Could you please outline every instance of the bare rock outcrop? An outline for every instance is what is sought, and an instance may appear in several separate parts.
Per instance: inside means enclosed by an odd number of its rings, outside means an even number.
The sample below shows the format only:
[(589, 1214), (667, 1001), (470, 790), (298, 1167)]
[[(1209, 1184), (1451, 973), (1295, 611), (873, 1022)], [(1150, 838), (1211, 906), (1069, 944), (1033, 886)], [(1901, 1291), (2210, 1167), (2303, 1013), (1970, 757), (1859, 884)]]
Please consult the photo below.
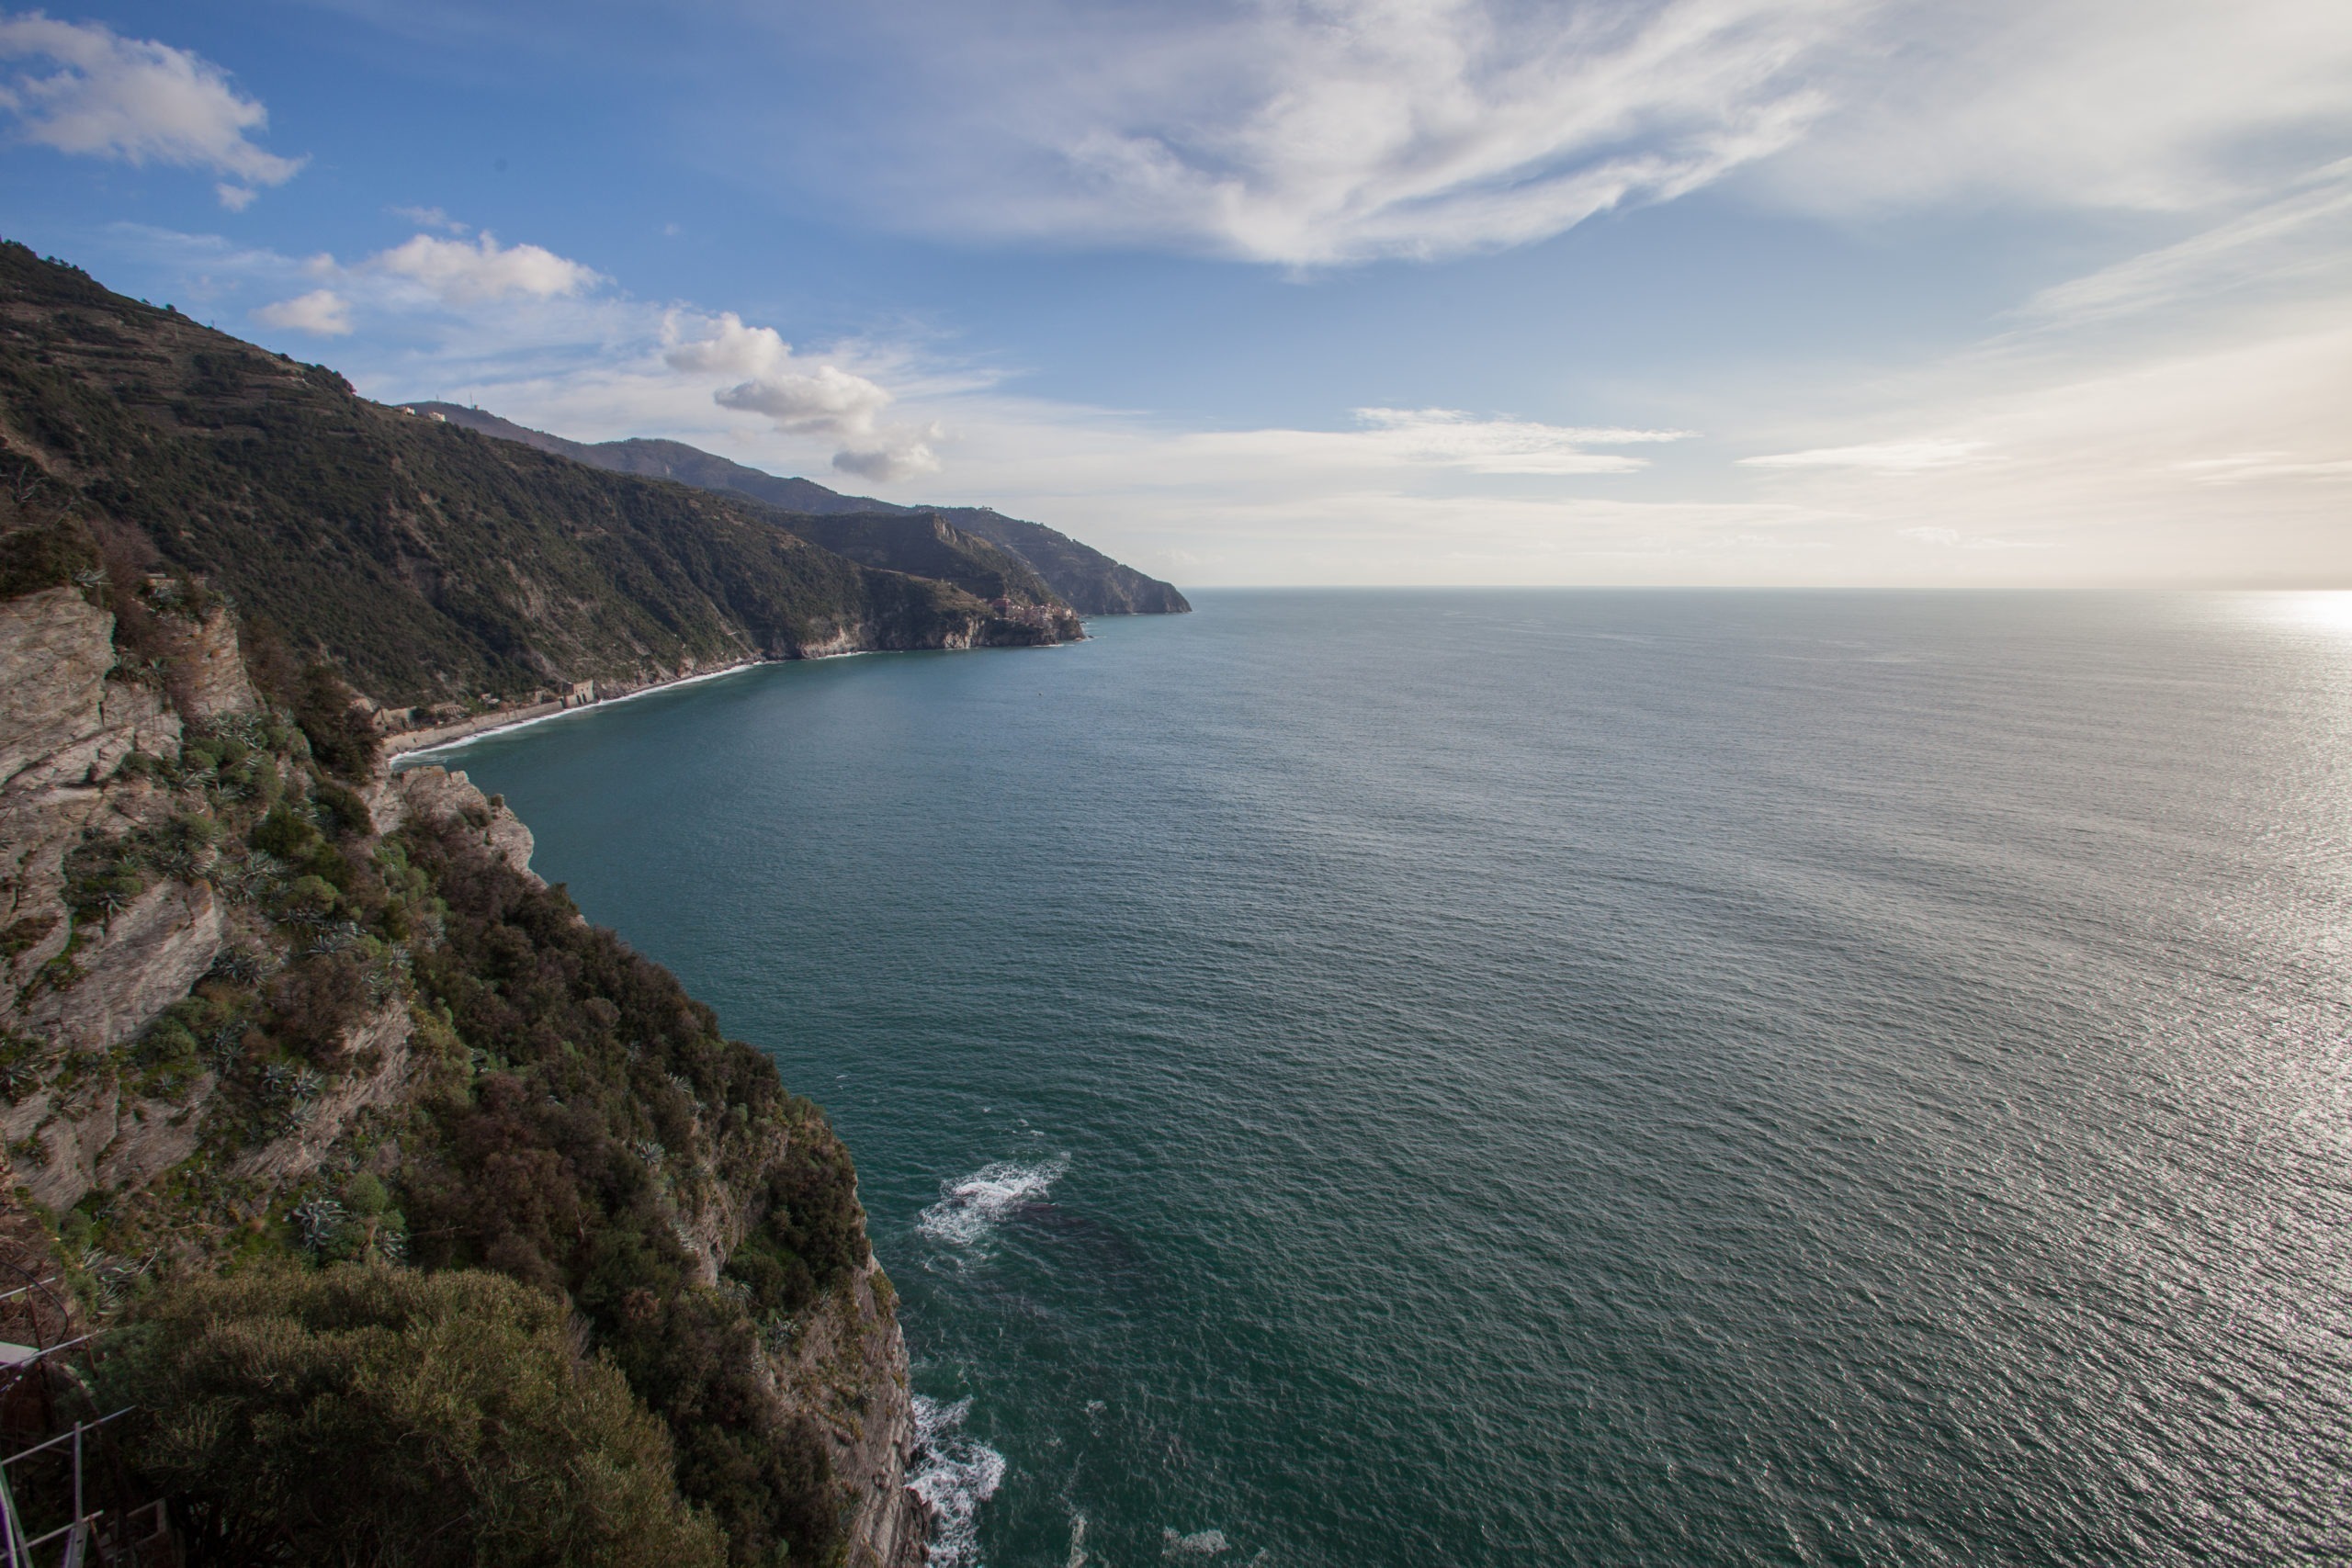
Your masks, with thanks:
[(233, 614), (218, 604), (199, 619), (168, 615), (158, 619), (158, 632), (168, 652), (171, 671), (170, 687), (174, 705), (189, 721), (205, 722), (258, 712), (262, 706), (250, 681), (242, 657)]
[(87, 604), (76, 589), (58, 588), (0, 602), (0, 787), (13, 783), (19, 773), (100, 732), (107, 674), (115, 663), (112, 615)]
[(850, 1530), (849, 1568), (919, 1568), (924, 1561), (933, 1521), (921, 1499), (907, 1485), (918, 1438), (903, 1338), (896, 1315), (894, 1292), (871, 1255), (865, 1264), (804, 1333), (792, 1359), (798, 1381), (824, 1400), (834, 1474), (851, 1489), (854, 1510)]
[(529, 863), (536, 843), (528, 828), (502, 803), (495, 805), (471, 784), (466, 773), (428, 765), (399, 774), (370, 802), (379, 831), (390, 831), (409, 818), (430, 822), (461, 821), (483, 844), (515, 871), (539, 883)]
[(104, 925), (96, 941), (75, 956), (80, 977), (40, 997), (29, 1010), (28, 1021), (65, 1049), (104, 1050), (132, 1038), (172, 1003), (184, 997), (212, 963), (224, 942), (225, 908), (209, 885), (165, 882), (149, 889)]

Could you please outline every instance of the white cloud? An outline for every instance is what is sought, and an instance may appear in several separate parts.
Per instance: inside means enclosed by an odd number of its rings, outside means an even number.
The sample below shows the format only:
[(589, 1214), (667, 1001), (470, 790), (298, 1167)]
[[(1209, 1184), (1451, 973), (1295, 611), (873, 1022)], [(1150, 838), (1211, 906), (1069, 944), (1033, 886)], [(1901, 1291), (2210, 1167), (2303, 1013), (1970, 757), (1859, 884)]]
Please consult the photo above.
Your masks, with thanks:
[(872, 433), (880, 413), (893, 400), (891, 394), (873, 381), (822, 364), (808, 371), (767, 376), (718, 390), (714, 398), (722, 407), (762, 413), (773, 418), (780, 430), (791, 433), (818, 433), (861, 435)]
[(2169, 211), (2202, 209), (2274, 188), (2352, 130), (2352, 9), (2332, 0), (1994, 0), (1962, 6), (1906, 0), (1874, 7), (1817, 61), (1810, 80), (1836, 106), (1761, 176), (1777, 199), (1803, 209), (1838, 211), (1956, 202)]
[(254, 318), (268, 326), (323, 336), (344, 336), (353, 333), (349, 302), (330, 289), (322, 288), (262, 307), (253, 311)]
[(34, 13), (0, 18), (0, 58), (50, 62), (48, 73), (20, 73), (0, 88), (0, 106), (16, 114), (21, 136), (63, 152), (203, 169), (231, 177), (216, 187), (222, 205), (238, 211), (251, 202), (254, 186), (280, 185), (299, 172), (305, 161), (275, 155), (250, 139), (267, 123), (264, 105), (239, 93), (220, 68), (199, 56), (160, 42), (123, 38), (100, 23), (68, 23)]
[(940, 464), (933, 446), (944, 434), (936, 423), (919, 427), (884, 426), (880, 417), (895, 400), (895, 395), (876, 381), (831, 364), (797, 360), (791, 346), (772, 328), (748, 326), (731, 311), (713, 319), (707, 336), (677, 342), (679, 316), (673, 312), (664, 321), (664, 336), (672, 342), (662, 358), (670, 367), (695, 374), (748, 375), (751, 378), (714, 390), (713, 400), (721, 408), (763, 414), (783, 434), (818, 436), (840, 446), (830, 460), (835, 468), (875, 482), (888, 482), (938, 470)]
[(1653, 0), (1646, 5), (1569, 6), (1497, 0), (1268, 0), (1229, 8), (937, 7), (888, 42), (956, 84), (915, 118), (926, 150), (919, 209), (898, 171), (859, 168), (865, 193), (966, 231), (1067, 234), (1209, 250), (1242, 258), (1311, 267), (1394, 255), (1439, 256), (1541, 239), (1617, 206), (1675, 197), (1790, 144), (1825, 104), (1793, 70), (1866, 0)]
[(1360, 422), (1371, 428), (1363, 440), (1401, 458), (1451, 466), (1479, 474), (1565, 475), (1627, 473), (1647, 466), (1644, 459), (1587, 450), (1592, 446), (1668, 442), (1687, 438), (1690, 432), (1555, 426), (1531, 422), (1498, 418), (1479, 419), (1459, 411), (1434, 409), (1414, 411), (1367, 408), (1354, 411)]
[(678, 343), (680, 313), (673, 311), (664, 321), (664, 337), (673, 343), (663, 357), (673, 367), (688, 371), (753, 376), (780, 373), (792, 360), (792, 348), (773, 328), (747, 326), (735, 312), (723, 312), (714, 320), (707, 336)]
[(1857, 468), (1889, 473), (1918, 473), (1989, 460), (1985, 442), (1936, 438), (1925, 438), (1865, 444), (1739, 458), (1741, 466), (1782, 468)]
[[(1220, 6), (1089, 6), (1075, 0), (898, 0), (865, 14), (875, 61), (929, 87), (869, 106), (823, 102), (826, 123), (778, 128), (771, 141), (805, 160), (797, 172), (888, 221), (951, 232), (1161, 246), (1306, 268), (1393, 256), (1434, 257), (1538, 241), (1614, 208), (1672, 199), (1726, 179), (1779, 206), (1839, 213), (1953, 204), (2182, 211), (2262, 198), (2352, 131), (2352, 6), (2315, 0), (1249, 0)], [(709, 106), (710, 135), (741, 166), (741, 119), (764, 111), (723, 94)]]
[(495, 302), (517, 297), (546, 299), (581, 294), (602, 280), (592, 268), (527, 243), (503, 247), (486, 231), (473, 243), (419, 234), (401, 245), (370, 257), (362, 267), (416, 282), (445, 305), (470, 305)]

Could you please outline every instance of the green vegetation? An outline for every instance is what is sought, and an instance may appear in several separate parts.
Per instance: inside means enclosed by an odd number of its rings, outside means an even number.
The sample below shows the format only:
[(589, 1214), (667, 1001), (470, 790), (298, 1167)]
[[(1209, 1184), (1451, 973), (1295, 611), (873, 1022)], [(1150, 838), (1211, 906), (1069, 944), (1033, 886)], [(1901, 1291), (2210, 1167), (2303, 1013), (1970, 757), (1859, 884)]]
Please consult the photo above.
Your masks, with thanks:
[[(79, 1284), (100, 1310), (137, 1302), (154, 1278), (121, 1260), (169, 1254), (175, 1281), (141, 1304), (140, 1396), (160, 1413), (156, 1437), (137, 1451), (151, 1483), (191, 1501), (226, 1561), (548, 1562), (635, 1562), (658, 1524), (711, 1561), (768, 1566), (833, 1561), (842, 1543), (842, 1499), (819, 1427), (773, 1397), (762, 1352), (789, 1347), (806, 1313), (864, 1263), (866, 1245), (852, 1162), (815, 1105), (785, 1092), (766, 1057), (732, 1041), (668, 973), (583, 921), (565, 894), (515, 872), (481, 842), (487, 817), (417, 822), (379, 840), (363, 800), (322, 772), (316, 739), (273, 718), (193, 727), (177, 759), (141, 758), (136, 772), (186, 804), (151, 827), (85, 841), (71, 857), (73, 919), (101, 922), (160, 880), (207, 881), (264, 922), (266, 945), (233, 947), (138, 1037), (105, 1056), (53, 1057), (31, 1041), (0, 1041), (0, 1094), (59, 1089), (107, 1074), (139, 1100), (184, 1106), (210, 1074), (197, 1153), (152, 1190), (93, 1195), (56, 1224)], [(669, 1512), (637, 1498), (606, 1537), (567, 1537), (529, 1506), (560, 1460), (549, 1439), (463, 1457), (481, 1412), (516, 1400), (553, 1422), (622, 1423), (607, 1383), (665, 1440), (656, 1450)], [(381, 1066), (351, 1047), (356, 1028), (394, 997), (407, 1001), (422, 1066), (408, 1106), (345, 1135), (316, 1179), (274, 1193), (240, 1173), (242, 1159), (307, 1125), (336, 1087)], [(443, 1429), (398, 1439), (430, 1459), (402, 1469), (390, 1445), (422, 1409), (378, 1364), (390, 1347), (452, 1341), (479, 1310), (527, 1386), (502, 1389), (495, 1357), (463, 1365)], [(415, 1558), (368, 1556), (437, 1490), (416, 1478), (446, 1471), (494, 1529)], [(479, 1281), (427, 1297), (396, 1265), (458, 1281), (501, 1275), (597, 1352), (571, 1386), (524, 1345), (537, 1321)], [(377, 1421), (385, 1400), (406, 1411), (323, 1492), (308, 1494), (271, 1468)], [(685, 1223), (724, 1188), (744, 1229), (717, 1280)], [(348, 1516), (315, 1511), (379, 1462), (380, 1496)], [(263, 1266), (265, 1284), (208, 1282), (207, 1267)], [(266, 1455), (250, 1486), (237, 1480), (235, 1457), (255, 1443)], [(244, 1325), (198, 1346), (207, 1313)], [(602, 1464), (594, 1443), (568, 1463)]]
[(1005, 600), (1017, 604), (1058, 607), (1063, 602), (1039, 575), (1018, 556), (950, 525), (935, 513), (860, 513), (820, 516), (779, 516), (777, 522), (799, 536), (854, 561), (949, 581), (985, 601)]
[(670, 1439), (605, 1359), (578, 1353), (560, 1302), (492, 1274), (466, 1270), (431, 1275), (345, 1263), (315, 1272), (281, 1265), (186, 1281), (153, 1297), (103, 1366), (110, 1397), (142, 1409), (129, 1446), (135, 1465), (175, 1497), (196, 1562), (379, 1565), (390, 1568), (715, 1568), (725, 1560), (716, 1529), (680, 1502), (671, 1480)]
[[(666, 972), (580, 919), (567, 897), (516, 874), (458, 829), (405, 834), (409, 863), (432, 879), (443, 908), (446, 936), (415, 967), (420, 996), (439, 1008), (483, 1065), (467, 1094), (434, 1107), (435, 1138), (405, 1172), (417, 1261), (429, 1266), (485, 1266), (571, 1297), (638, 1393), (670, 1423), (677, 1445), (679, 1488), (725, 1527), (733, 1562), (822, 1561), (841, 1538), (820, 1434), (803, 1421), (777, 1421), (759, 1384), (757, 1348), (865, 1258), (864, 1229), (850, 1159), (814, 1105), (786, 1093), (765, 1056), (718, 1033), (714, 1017)], [(675, 1226), (674, 1185), (706, 1179), (684, 1155), (707, 1149), (712, 1176), (753, 1197), (748, 1230), (729, 1280), (714, 1289), (694, 1283), (698, 1262)]]
[[(858, 566), (775, 527), (763, 507), (665, 482), (615, 475), (360, 399), (332, 370), (296, 363), (101, 288), (78, 271), (0, 242), (0, 416), (6, 427), (5, 474), (31, 473), (96, 525), (127, 565), (202, 578), (270, 627), (300, 664), (324, 660), (357, 689), (392, 705), (526, 696), (583, 679), (641, 680), (693, 664), (795, 655), (813, 645), (927, 647), (956, 638), (1021, 644), (1054, 634), (1001, 615), (952, 584)], [(66, 536), (10, 536), (0, 568), (10, 581), (49, 584), (85, 570)], [(117, 592), (118, 614), (137, 595)]]
[[(984, 598), (1023, 598), (1023, 592), (1001, 593), (967, 574), (996, 571), (1003, 556), (1010, 556), (1050, 594), (1082, 615), (1185, 613), (1191, 606), (1172, 585), (1145, 575), (1054, 529), (979, 507), (902, 507), (867, 498), (842, 495), (805, 479), (775, 476), (674, 441), (639, 438), (586, 445), (529, 429), (478, 409), (439, 402), (407, 405), (479, 432), (616, 472), (673, 479), (696, 488), (748, 496), (778, 509), (777, 524), (832, 550), (842, 550), (829, 529), (830, 520), (843, 513), (860, 513), (864, 522), (890, 517), (910, 532), (899, 536), (899, 548), (927, 551), (923, 538), (936, 524), (947, 525), (965, 563), (954, 569), (930, 570), (907, 556), (894, 558), (843, 550), (860, 560), (956, 581)], [(884, 550), (894, 547), (890, 536), (878, 535), (874, 543)], [(1023, 601), (1048, 604), (1051, 597)]]
[(65, 1279), (97, 1319), (133, 1325), (107, 1374), (150, 1413), (130, 1456), (146, 1479), (190, 1510), (203, 1562), (719, 1563), (771, 1568), (839, 1562), (846, 1502), (818, 1415), (777, 1395), (776, 1359), (851, 1294), (867, 1251), (853, 1164), (820, 1112), (655, 966), (486, 846), (492, 806), (379, 836), (365, 797), (381, 765), (368, 697), (476, 703), (588, 675), (625, 677), (834, 638), (1046, 640), (1052, 627), (996, 614), (953, 585), (857, 565), (682, 486), (617, 478), (365, 402), (331, 372), (266, 355), (0, 243), (0, 585), (9, 595), (70, 586), (115, 615), (114, 672), (189, 708), (191, 637), (228, 609), (265, 712), (185, 722), (175, 755), (131, 752), (107, 783), (108, 808), (67, 827), (58, 901), (0, 930), (8, 955), (55, 952), (15, 998), (25, 1018), (115, 951), (100, 934), (143, 899), (218, 897), (231, 937), (207, 971), (134, 1037), (100, 1051), (17, 1032), (0, 1035), (0, 1098), (49, 1118), (10, 1145), (20, 1172), (53, 1167), (55, 1128), (104, 1113), (167, 1149), (161, 1172), (109, 1176), (47, 1222)]

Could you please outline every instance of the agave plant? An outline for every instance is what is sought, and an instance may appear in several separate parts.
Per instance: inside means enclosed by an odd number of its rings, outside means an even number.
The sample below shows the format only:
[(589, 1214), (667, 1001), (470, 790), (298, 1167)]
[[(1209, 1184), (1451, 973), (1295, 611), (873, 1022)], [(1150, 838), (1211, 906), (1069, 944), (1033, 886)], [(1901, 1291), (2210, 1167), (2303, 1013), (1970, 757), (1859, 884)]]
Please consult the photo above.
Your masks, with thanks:
[(332, 1198), (314, 1197), (297, 1206), (289, 1216), (296, 1228), (299, 1246), (313, 1253), (322, 1251), (333, 1243), (345, 1223), (346, 1217), (341, 1203)]
[(225, 949), (216, 956), (208, 972), (211, 977), (232, 984), (251, 986), (261, 978), (264, 965), (260, 957), (242, 944)]
[(290, 1099), (286, 1111), (286, 1119), (291, 1126), (304, 1126), (314, 1119), (319, 1108), (318, 1102), (325, 1082), (316, 1071), (307, 1067), (295, 1074), (288, 1086)]
[(208, 1066), (217, 1072), (223, 1071), (234, 1062), (240, 1053), (246, 1024), (243, 1017), (232, 1017), (213, 1030), (203, 1043), (203, 1054)]
[(360, 941), (360, 931), (347, 920), (322, 927), (302, 948), (300, 955), (305, 957), (329, 955), (345, 951)]

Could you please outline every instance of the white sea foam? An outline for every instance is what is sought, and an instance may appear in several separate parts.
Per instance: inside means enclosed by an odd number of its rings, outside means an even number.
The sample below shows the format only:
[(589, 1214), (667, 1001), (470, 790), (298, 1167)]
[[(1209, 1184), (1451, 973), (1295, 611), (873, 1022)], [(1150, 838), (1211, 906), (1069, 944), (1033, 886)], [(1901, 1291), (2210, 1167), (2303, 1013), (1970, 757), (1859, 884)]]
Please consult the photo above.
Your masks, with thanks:
[(1042, 1198), (1069, 1169), (1066, 1156), (1034, 1165), (997, 1161), (957, 1181), (944, 1186), (941, 1200), (922, 1211), (916, 1225), (920, 1235), (964, 1247), (975, 1243), (1024, 1203)]
[(994, 1494), (1005, 1475), (1005, 1460), (1000, 1452), (959, 1432), (972, 1403), (968, 1397), (946, 1405), (917, 1394), (912, 1401), (922, 1462), (907, 1483), (932, 1512), (934, 1532), (926, 1561), (933, 1568), (980, 1568), (977, 1515), (980, 1505)]
[(1213, 1529), (1188, 1534), (1181, 1534), (1173, 1529), (1163, 1529), (1163, 1557), (1172, 1559), (1216, 1556), (1227, 1551), (1230, 1543), (1221, 1531)]

